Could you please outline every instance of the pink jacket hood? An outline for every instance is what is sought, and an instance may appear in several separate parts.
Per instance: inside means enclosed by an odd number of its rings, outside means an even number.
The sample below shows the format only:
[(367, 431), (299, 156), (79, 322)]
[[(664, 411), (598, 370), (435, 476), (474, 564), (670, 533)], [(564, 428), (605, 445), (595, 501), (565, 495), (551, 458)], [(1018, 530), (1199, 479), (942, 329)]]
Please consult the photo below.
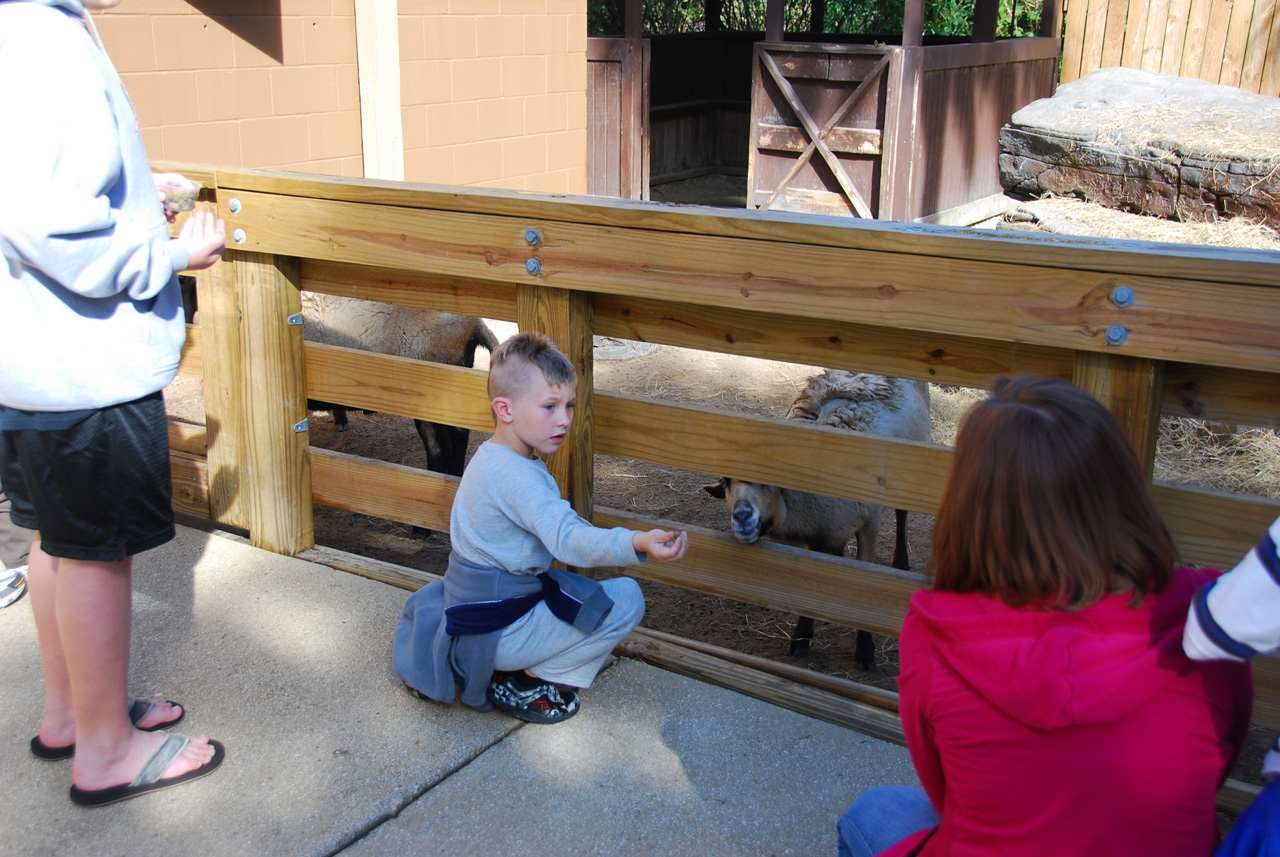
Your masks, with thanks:
[(1130, 608), (1130, 594), (1110, 596), (1087, 611), (1067, 612), (1028, 607), (1012, 609), (994, 598), (935, 591), (916, 592), (912, 604), (942, 658), (993, 705), (1028, 727), (1044, 730), (1117, 721), (1154, 695), (1178, 674), (1155, 666), (1188, 665), (1179, 655), (1187, 602), (1198, 585), (1220, 574), (1212, 569), (1176, 574), (1173, 583), (1161, 593), (1148, 596), (1140, 609)]

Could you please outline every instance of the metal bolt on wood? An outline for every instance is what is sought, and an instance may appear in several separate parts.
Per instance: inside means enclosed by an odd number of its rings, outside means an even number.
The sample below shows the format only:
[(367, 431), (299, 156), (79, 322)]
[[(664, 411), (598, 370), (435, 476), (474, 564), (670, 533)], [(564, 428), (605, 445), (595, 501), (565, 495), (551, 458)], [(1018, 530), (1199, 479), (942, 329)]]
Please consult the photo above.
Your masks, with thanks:
[(234, 241), (238, 244), (243, 244), (247, 239), (246, 233), (243, 229), (237, 228), (233, 234)]
[(526, 269), (528, 273), (534, 276), (538, 275), (540, 271), (540, 263), (536, 257), (534, 258), (530, 258), (526, 263)]
[(537, 245), (540, 241), (540, 232), (535, 228), (530, 227), (525, 230), (524, 234), (524, 238), (527, 244), (531, 246)]
[(1127, 338), (1127, 329), (1119, 325), (1112, 325), (1107, 328), (1105, 335), (1106, 340), (1109, 345), (1117, 346), (1123, 344)]
[(232, 214), (236, 214), (240, 212), (242, 207), (240, 200), (237, 198), (232, 198), (229, 203), (229, 208)]
[(1135, 298), (1135, 294), (1131, 288), (1127, 286), (1117, 286), (1111, 294), (1111, 298), (1115, 306), (1122, 308), (1130, 306), (1133, 302)]

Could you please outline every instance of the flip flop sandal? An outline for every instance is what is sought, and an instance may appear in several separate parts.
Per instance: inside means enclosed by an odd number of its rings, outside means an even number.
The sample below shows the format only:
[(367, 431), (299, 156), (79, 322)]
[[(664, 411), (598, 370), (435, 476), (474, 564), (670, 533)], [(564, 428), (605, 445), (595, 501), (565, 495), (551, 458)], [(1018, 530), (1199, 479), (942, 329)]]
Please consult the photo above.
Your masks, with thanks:
[[(141, 730), (151, 732), (172, 727), (178, 725), (185, 717), (185, 706), (172, 701), (165, 701), (171, 706), (178, 706), (181, 710), (180, 714), (174, 719), (146, 727), (137, 726), (153, 709), (158, 704), (156, 700), (133, 698), (130, 702), (129, 714), (131, 723)], [(30, 741), (30, 748), (33, 755), (39, 759), (47, 761), (57, 761), (74, 757), (75, 743), (57, 748), (46, 745), (37, 735)]]
[(217, 769), (225, 759), (225, 748), (220, 742), (213, 740), (209, 742), (215, 749), (214, 755), (207, 763), (189, 772), (170, 778), (160, 778), (163, 773), (190, 743), (190, 739), (181, 735), (167, 734), (165, 740), (131, 783), (99, 789), (81, 789), (73, 785), (70, 789), (69, 795), (72, 802), (80, 806), (89, 807), (101, 806), (186, 783), (205, 776)]

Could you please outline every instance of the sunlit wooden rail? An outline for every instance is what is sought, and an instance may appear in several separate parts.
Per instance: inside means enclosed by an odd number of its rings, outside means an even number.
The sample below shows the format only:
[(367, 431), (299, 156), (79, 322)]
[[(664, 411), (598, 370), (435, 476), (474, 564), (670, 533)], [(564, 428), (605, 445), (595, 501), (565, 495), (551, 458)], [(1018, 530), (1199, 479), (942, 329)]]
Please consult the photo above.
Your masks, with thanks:
[[(554, 337), (580, 370), (579, 413), (574, 436), (547, 464), (579, 512), (603, 525), (650, 526), (654, 521), (592, 503), (593, 454), (605, 454), (934, 513), (947, 478), (952, 451), (937, 445), (869, 436), (594, 390), (591, 337), (601, 335), (974, 387), (1006, 374), (1032, 373), (1070, 379), (1095, 395), (1115, 414), (1150, 473), (1161, 414), (1274, 428), (1280, 425), (1280, 259), (1273, 253), (962, 229), (316, 177), (275, 172), (168, 165), (204, 182), (207, 206), (226, 219), (230, 245), (223, 262), (198, 277), (200, 324), (191, 328), (181, 371), (204, 378), (207, 425), (171, 427), (176, 505), (185, 512), (249, 531), (254, 545), (295, 555), (313, 549), (313, 502), (446, 531), (455, 478), (308, 446), (306, 398), (490, 431), (483, 372), (309, 343), (293, 323), (302, 289), (507, 320)], [(912, 591), (925, 584), (924, 576), (774, 545), (740, 546), (728, 534), (689, 528), (693, 545), (685, 561), (630, 570), (650, 579), (896, 636)], [(1157, 481), (1153, 490), (1188, 563), (1233, 566), (1280, 512), (1280, 501)], [(1262, 658), (1255, 666), (1257, 725), (1280, 729), (1280, 661)], [(368, 565), (358, 571), (410, 587), (430, 578)], [(671, 641), (653, 638), (647, 651), (661, 651)]]

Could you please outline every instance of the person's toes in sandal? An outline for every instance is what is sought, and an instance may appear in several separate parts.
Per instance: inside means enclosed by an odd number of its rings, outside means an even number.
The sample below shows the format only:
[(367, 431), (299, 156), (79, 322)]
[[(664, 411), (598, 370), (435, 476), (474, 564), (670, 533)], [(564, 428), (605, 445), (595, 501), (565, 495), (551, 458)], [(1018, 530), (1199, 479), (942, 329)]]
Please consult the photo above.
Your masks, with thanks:
[(215, 739), (208, 742), (214, 749), (214, 755), (210, 760), (197, 768), (180, 775), (164, 778), (163, 774), (181, 754), (190, 742), (190, 738), (175, 734), (167, 734), (165, 740), (147, 762), (131, 783), (99, 789), (82, 789), (74, 785), (70, 788), (70, 800), (79, 806), (94, 807), (117, 802), (151, 792), (183, 784), (210, 774), (220, 766), (225, 759), (225, 747)]

